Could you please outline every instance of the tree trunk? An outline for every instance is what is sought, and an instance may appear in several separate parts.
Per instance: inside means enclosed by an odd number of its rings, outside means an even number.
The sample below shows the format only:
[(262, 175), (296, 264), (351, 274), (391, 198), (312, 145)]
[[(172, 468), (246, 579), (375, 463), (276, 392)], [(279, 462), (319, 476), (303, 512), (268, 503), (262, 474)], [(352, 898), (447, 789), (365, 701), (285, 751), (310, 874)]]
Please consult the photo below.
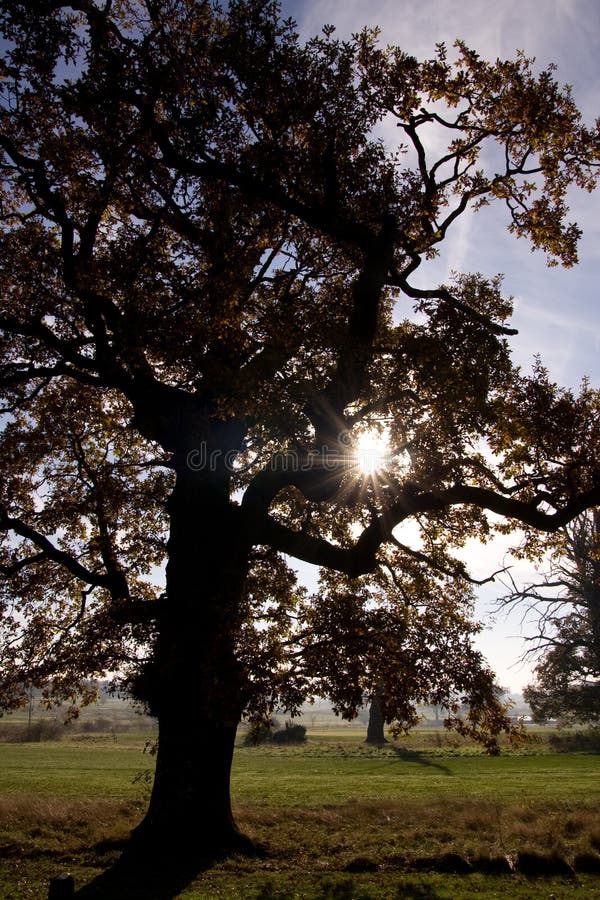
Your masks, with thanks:
[(189, 862), (249, 844), (235, 826), (230, 803), (230, 775), (236, 731), (244, 706), (243, 678), (234, 652), (240, 625), (240, 607), (248, 565), (249, 550), (239, 518), (239, 508), (229, 503), (227, 486), (216, 479), (207, 486), (206, 479), (181, 469), (169, 504), (170, 530), (166, 596), (159, 609), (154, 650), (139, 691), (158, 720), (159, 736), (155, 780), (147, 814), (133, 836), (133, 851), (186, 858)]
[(381, 690), (376, 689), (371, 698), (366, 743), (379, 745), (387, 743), (384, 733), (384, 728), (385, 722), (381, 702)]

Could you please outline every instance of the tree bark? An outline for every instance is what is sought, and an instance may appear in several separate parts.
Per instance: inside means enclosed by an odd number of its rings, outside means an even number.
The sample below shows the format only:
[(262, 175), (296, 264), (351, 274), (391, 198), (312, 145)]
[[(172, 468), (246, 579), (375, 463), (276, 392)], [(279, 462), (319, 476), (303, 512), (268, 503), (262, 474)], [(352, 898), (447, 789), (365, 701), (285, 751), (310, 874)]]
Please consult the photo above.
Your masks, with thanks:
[(376, 689), (371, 698), (366, 743), (380, 745), (388, 742), (384, 734), (384, 728), (385, 722), (381, 702), (381, 689)]
[(239, 832), (232, 814), (230, 796), (230, 776), (236, 731), (244, 706), (244, 680), (234, 652), (240, 625), (240, 607), (248, 565), (249, 547), (245, 539), (239, 516), (239, 508), (229, 503), (228, 488), (216, 475), (209, 484), (207, 477), (180, 468), (170, 503), (170, 529), (166, 596), (158, 611), (156, 644), (138, 691), (158, 720), (159, 732), (155, 779), (147, 814), (133, 834), (133, 848), (146, 853), (191, 858), (204, 858), (225, 850), (240, 849), (250, 844)]

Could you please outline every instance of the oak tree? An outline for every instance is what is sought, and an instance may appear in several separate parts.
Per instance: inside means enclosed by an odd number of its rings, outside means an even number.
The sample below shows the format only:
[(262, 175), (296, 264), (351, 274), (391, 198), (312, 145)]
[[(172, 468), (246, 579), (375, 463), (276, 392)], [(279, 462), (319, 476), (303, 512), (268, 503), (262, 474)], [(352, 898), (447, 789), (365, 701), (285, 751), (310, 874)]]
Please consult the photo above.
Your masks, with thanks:
[(472, 642), (482, 627), (473, 617), (474, 591), (465, 574), (460, 578), (447, 555), (443, 572), (440, 554), (426, 566), (406, 548), (400, 570), (398, 558), (381, 551), (377, 573), (357, 580), (327, 572), (321, 579), (321, 590), (299, 607), (301, 628), (296, 627), (289, 636), (296, 676), (308, 677), (315, 694), (332, 699), (334, 711), (351, 720), (367, 698), (370, 706), (367, 743), (384, 743), (384, 723), (388, 723), (394, 737), (407, 732), (420, 722), (419, 704), (432, 704), (444, 711), (444, 725), (478, 741), (490, 753), (499, 753), (497, 735), (506, 730), (509, 740), (520, 740), (520, 733), (510, 729), (504, 705), (500, 702), (494, 674)]
[[(318, 662), (296, 679), (287, 631), (301, 603), (286, 557), (322, 566), (332, 579), (372, 579), (385, 563), (400, 585), (416, 565), (446, 567), (445, 547), (499, 527), (552, 532), (600, 500), (598, 394), (586, 386), (578, 398), (552, 385), (541, 369), (524, 376), (510, 363), (510, 307), (499, 278), (459, 272), (450, 284), (424, 286), (429, 262), (460, 217), (493, 202), (505, 206), (509, 230), (564, 266), (575, 264), (579, 228), (567, 220), (567, 191), (593, 188), (599, 157), (598, 131), (584, 126), (568, 89), (558, 86), (551, 68), (537, 74), (526, 56), (488, 63), (461, 42), (421, 62), (396, 47), (383, 47), (371, 28), (340, 42), (331, 28), (303, 43), (274, 2), (155, 0), (4, 0), (0, 13), (4, 52), (1, 74), (0, 133), (2, 471), (0, 494), (3, 705), (17, 705), (23, 684), (46, 684), (50, 699), (77, 695), (85, 678), (117, 671), (160, 723), (154, 791), (136, 843), (193, 853), (240, 844), (229, 798), (229, 775), (237, 723), (280, 690), (287, 708), (306, 693)], [(363, 473), (356, 464), (356, 442), (373, 429), (387, 435), (390, 459), (380, 473)], [(398, 544), (396, 527), (411, 518), (423, 534), (420, 548)], [(340, 696), (357, 689), (342, 667), (324, 673)], [(353, 617), (339, 607), (339, 646), (352, 631)], [(153, 587), (164, 565), (165, 590)]]

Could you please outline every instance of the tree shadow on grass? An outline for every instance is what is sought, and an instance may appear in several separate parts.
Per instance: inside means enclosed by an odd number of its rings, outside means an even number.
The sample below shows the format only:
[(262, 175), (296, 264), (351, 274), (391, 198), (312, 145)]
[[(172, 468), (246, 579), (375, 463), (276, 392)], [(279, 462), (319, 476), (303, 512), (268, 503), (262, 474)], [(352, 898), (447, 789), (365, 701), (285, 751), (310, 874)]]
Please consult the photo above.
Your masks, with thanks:
[(254, 845), (248, 840), (245, 845), (232, 850), (214, 852), (203, 856), (199, 853), (174, 853), (158, 852), (154, 854), (132, 849), (132, 845), (125, 844), (123, 855), (109, 868), (74, 893), (77, 900), (169, 900), (178, 896), (197, 877), (233, 853), (249, 857), (261, 858), (267, 854), (262, 845)]
[(407, 749), (393, 745), (389, 745), (398, 758), (404, 761), (417, 763), (425, 767), (430, 767), (436, 769), (446, 775), (452, 776), (452, 771), (446, 766), (438, 762), (434, 762), (430, 756), (420, 751)]
[(76, 900), (169, 900), (178, 896), (195, 878), (214, 864), (214, 859), (185, 864), (180, 861), (162, 859), (160, 862), (140, 859), (137, 863), (119, 860), (109, 868), (75, 893)]

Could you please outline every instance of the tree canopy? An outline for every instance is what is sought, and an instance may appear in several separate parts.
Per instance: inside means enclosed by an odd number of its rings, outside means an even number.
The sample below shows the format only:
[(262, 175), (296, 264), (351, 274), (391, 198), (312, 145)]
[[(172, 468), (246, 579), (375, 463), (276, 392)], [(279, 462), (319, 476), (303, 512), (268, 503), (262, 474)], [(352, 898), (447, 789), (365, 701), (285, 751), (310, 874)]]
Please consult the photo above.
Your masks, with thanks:
[[(396, 47), (384, 47), (372, 28), (341, 42), (330, 27), (303, 44), (275, 2), (198, 2), (5, 0), (0, 15), (5, 51), (0, 74), (1, 267), (0, 319), (2, 411), (0, 506), (3, 706), (19, 704), (23, 682), (44, 683), (57, 698), (78, 693), (85, 678), (118, 669), (160, 722), (156, 786), (143, 833), (165, 833), (193, 796), (214, 825), (197, 824), (202, 833), (223, 834), (231, 824), (226, 785), (235, 727), (243, 712), (281, 700), (291, 708), (320, 677), (345, 709), (355, 702), (362, 672), (352, 662), (361, 608), (386, 616), (381, 577), (410, 597), (414, 581), (436, 583), (426, 596), (453, 598), (445, 578), (468, 575), (447, 549), (498, 529), (525, 528), (532, 548), (537, 533), (554, 531), (600, 500), (599, 394), (585, 383), (579, 397), (554, 385), (540, 364), (528, 375), (512, 366), (509, 348), (511, 303), (498, 276), (458, 272), (450, 284), (422, 286), (429, 262), (460, 216), (494, 202), (505, 206), (508, 230), (565, 267), (576, 263), (579, 228), (568, 220), (567, 193), (574, 186), (592, 191), (600, 158), (598, 129), (585, 127), (568, 89), (558, 86), (552, 67), (537, 74), (526, 55), (490, 63), (460, 42), (422, 62)], [(307, 618), (312, 631), (334, 627), (341, 666), (316, 655), (304, 681), (296, 676), (294, 646)], [(208, 785), (194, 771), (189, 737), (177, 723), (192, 691), (199, 699), (195, 753), (222, 774)], [(324, 567), (326, 590), (307, 606), (286, 557)], [(357, 464), (358, 441), (373, 432), (387, 439), (386, 467), (366, 474)], [(401, 543), (396, 528), (411, 519), (422, 533), (419, 547)], [(166, 587), (156, 589), (156, 568), (166, 566)], [(355, 604), (345, 603), (350, 578)]]

